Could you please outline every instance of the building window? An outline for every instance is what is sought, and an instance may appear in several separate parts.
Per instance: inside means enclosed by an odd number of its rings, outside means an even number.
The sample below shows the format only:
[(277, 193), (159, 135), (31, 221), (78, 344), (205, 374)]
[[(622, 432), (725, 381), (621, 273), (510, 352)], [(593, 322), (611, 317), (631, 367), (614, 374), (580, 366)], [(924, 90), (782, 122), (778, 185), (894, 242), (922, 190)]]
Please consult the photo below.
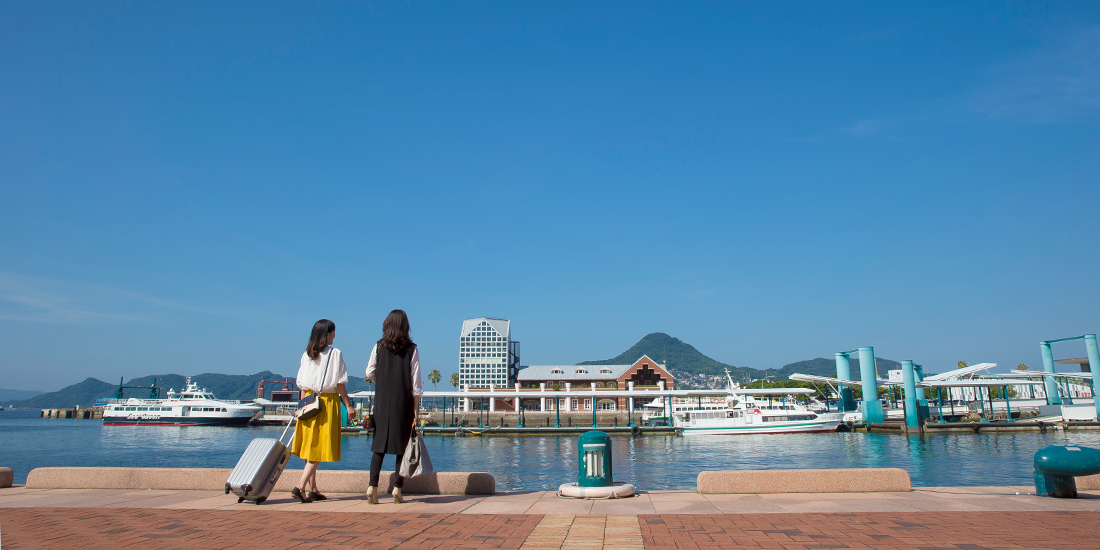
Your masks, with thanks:
[(557, 368), (550, 370), (550, 374), (564, 374), (563, 370), (558, 368)]
[(588, 372), (587, 370), (582, 368), (577, 368), (579, 369), (575, 369), (575, 374), (587, 374)]
[(602, 374), (611, 374), (612, 372), (611, 370), (606, 368), (602, 368), (599, 372)]

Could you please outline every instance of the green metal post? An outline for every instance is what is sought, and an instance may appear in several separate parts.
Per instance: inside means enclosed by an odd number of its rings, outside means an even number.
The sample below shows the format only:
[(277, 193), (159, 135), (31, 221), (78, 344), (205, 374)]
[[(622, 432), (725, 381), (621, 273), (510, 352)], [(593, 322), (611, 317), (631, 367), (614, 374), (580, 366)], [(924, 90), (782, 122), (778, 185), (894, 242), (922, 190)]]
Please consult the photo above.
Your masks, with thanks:
[(1004, 393), (1004, 397), (1006, 401), (1007, 417), (1007, 422), (1014, 422), (1012, 418), (1011, 411), (1010, 397), (1008, 393), (1008, 389), (1007, 386), (1002, 386), (1002, 392)]
[[(1046, 341), (1040, 342), (1043, 365), (1043, 371), (1047, 373), (1054, 373), (1055, 371), (1050, 342)], [(1050, 377), (1045, 377), (1045, 386), (1048, 405), (1058, 404), (1062, 404), (1057, 387), (1057, 381)]]
[(904, 359), (901, 363), (903, 377), (904, 403), (905, 420), (907, 428), (919, 428), (919, 416), (917, 412), (915, 380), (916, 376), (913, 361)]
[[(835, 358), (837, 370), (837, 378), (841, 380), (848, 381), (852, 381), (849, 354), (842, 352), (837, 352)], [(852, 389), (845, 385), (841, 384), (839, 391), (840, 402), (838, 404), (842, 412), (848, 412), (856, 410)]]
[(986, 413), (984, 405), (985, 402), (984, 397), (980, 392), (980, 386), (976, 391), (977, 396), (979, 400), (981, 408), (981, 422), (989, 422), (986, 418)]
[(1088, 334), (1084, 336), (1090, 372), (1093, 376), (1091, 383), (1092, 394), (1095, 408), (1098, 419), (1100, 419), (1100, 396), (1098, 396), (1097, 388), (1100, 387), (1100, 383), (1097, 379), (1097, 374), (1100, 369), (1100, 351), (1098, 351), (1097, 334)]
[(554, 407), (556, 419), (555, 428), (561, 428), (560, 421), (560, 399), (555, 395), (554, 402)]
[(938, 414), (939, 412), (939, 418), (938, 423), (942, 424), (946, 422), (943, 416), (942, 405), (942, 395), (941, 388), (936, 387)]
[(884, 416), (881, 403), (878, 396), (877, 373), (873, 347), (860, 347), (858, 353), (860, 362), (861, 382), (863, 393), (863, 419), (865, 424), (880, 423), (884, 422)]
[(593, 418), (592, 425), (593, 429), (597, 427), (596, 408), (596, 397), (594, 394), (590, 401), (590, 404), (592, 408)]

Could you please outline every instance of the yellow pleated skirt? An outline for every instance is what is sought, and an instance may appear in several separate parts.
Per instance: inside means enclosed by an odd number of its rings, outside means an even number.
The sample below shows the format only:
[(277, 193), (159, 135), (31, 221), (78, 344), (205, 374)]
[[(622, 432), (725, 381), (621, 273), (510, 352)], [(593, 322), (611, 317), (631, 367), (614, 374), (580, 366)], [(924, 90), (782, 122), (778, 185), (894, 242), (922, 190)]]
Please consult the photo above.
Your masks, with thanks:
[[(299, 422), (296, 428), (291, 450), (297, 456), (307, 461), (322, 462), (331, 462), (340, 461), (341, 426), (340, 417), (340, 400), (338, 394), (322, 393), (319, 398), (322, 402), (322, 411), (311, 418)], [(305, 394), (310, 395), (312, 391)]]

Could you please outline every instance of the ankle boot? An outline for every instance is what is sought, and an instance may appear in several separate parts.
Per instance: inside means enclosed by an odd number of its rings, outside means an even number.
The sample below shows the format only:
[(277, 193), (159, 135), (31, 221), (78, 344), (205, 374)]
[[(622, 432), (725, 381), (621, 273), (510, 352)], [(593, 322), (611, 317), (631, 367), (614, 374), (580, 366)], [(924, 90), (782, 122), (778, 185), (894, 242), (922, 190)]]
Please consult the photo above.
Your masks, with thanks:
[(377, 495), (377, 487), (373, 486), (368, 487), (367, 495), (369, 504), (378, 504)]
[(394, 488), (392, 493), (394, 500), (394, 504), (400, 504), (404, 502), (402, 496), (402, 492), (401, 488)]

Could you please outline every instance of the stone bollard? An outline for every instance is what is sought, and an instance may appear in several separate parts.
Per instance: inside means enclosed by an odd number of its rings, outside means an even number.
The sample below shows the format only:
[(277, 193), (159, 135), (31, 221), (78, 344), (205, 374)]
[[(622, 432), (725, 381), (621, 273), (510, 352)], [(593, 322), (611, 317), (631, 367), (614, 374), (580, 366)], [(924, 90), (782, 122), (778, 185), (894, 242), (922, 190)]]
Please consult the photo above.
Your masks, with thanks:
[(5, 488), (13, 486), (14, 476), (14, 471), (10, 468), (4, 467), (0, 467), (0, 488)]

